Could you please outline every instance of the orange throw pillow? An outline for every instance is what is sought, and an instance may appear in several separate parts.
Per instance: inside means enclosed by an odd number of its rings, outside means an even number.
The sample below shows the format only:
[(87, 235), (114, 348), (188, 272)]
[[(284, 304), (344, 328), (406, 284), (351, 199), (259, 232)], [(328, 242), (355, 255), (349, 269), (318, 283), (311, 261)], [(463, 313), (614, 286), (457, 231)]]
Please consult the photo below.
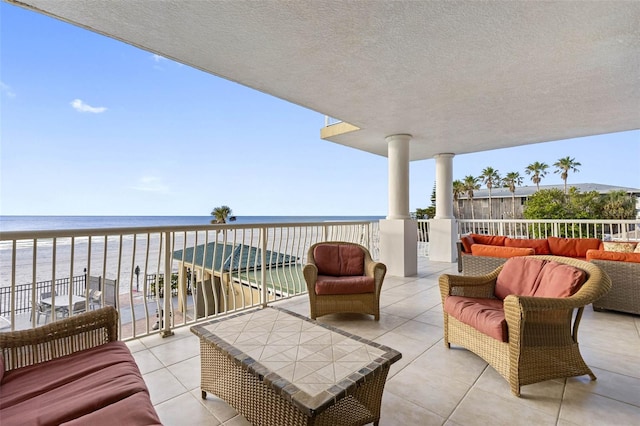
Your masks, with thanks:
[(472, 246), (475, 242), (472, 236), (470, 235), (466, 235), (461, 237), (461, 242), (463, 246), (465, 254), (466, 253), (471, 253), (471, 248)]

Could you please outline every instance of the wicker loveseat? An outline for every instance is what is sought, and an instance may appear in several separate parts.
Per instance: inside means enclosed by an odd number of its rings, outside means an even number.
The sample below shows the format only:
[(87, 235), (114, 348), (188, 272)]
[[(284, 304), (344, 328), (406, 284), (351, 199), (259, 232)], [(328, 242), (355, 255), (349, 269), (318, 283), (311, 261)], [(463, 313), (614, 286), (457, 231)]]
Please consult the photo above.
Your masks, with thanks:
[(386, 273), (386, 266), (382, 263), (373, 261), (368, 250), (359, 244), (333, 241), (317, 243), (311, 246), (308, 251), (307, 262), (303, 268), (303, 272), (307, 287), (310, 304), (310, 315), (311, 319), (331, 313), (363, 313), (373, 315), (375, 320), (379, 320), (379, 301), (382, 284)]
[(594, 375), (582, 358), (578, 347), (577, 334), (584, 306), (602, 297), (611, 287), (610, 279), (601, 269), (592, 263), (567, 257), (549, 256), (529, 256), (510, 259), (491, 273), (481, 276), (441, 275), (439, 280), (444, 316), (444, 343), (448, 348), (452, 344), (462, 346), (483, 358), (501, 375), (509, 382), (513, 394), (519, 396), (521, 386), (551, 379), (569, 377), (587, 374), (594, 380)]
[(148, 390), (134, 359), (126, 345), (117, 339), (117, 312), (112, 306), (77, 315), (33, 329), (0, 333), (0, 422), (3, 426), (24, 425), (156, 425), (161, 424), (150, 399)]

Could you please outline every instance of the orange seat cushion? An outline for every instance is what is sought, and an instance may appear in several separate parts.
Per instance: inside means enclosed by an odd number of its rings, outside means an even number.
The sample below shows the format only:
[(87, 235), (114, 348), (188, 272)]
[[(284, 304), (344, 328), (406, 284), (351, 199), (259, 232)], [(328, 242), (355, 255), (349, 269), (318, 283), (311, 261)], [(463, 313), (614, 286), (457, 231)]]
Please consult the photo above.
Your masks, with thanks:
[(357, 294), (372, 293), (375, 291), (375, 281), (374, 277), (362, 276), (345, 276), (341, 277), (318, 275), (315, 285), (315, 291), (317, 295)]
[(444, 307), (444, 311), (458, 320), (491, 337), (504, 342), (508, 341), (508, 333), (502, 301), (496, 299), (476, 298), (472, 298), (457, 296), (448, 296), (445, 300)]
[(353, 276), (364, 275), (364, 262), (365, 256), (363, 251), (357, 246), (353, 245), (331, 244), (320, 244), (315, 247), (313, 253), (314, 261), (318, 269), (318, 275), (341, 276)]
[(473, 244), (471, 248), (471, 253), (475, 256), (481, 256), (503, 258), (509, 258), (519, 256), (526, 256), (535, 254), (535, 250), (532, 248), (522, 248), (498, 246), (479, 244)]
[(587, 260), (605, 260), (614, 261), (629, 262), (640, 263), (640, 252), (636, 253), (625, 253), (596, 250), (587, 250)]

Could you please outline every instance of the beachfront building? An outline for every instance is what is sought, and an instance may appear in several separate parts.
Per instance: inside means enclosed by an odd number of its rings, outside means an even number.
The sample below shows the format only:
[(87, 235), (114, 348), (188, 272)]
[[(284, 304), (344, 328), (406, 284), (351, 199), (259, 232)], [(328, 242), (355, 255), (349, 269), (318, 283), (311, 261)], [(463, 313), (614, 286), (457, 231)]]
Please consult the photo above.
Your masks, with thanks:
[(451, 188), (455, 155), (640, 128), (637, 31), (640, 2), (589, 3), (589, 8), (578, 2), (318, 2), (260, 2), (210, 2), (169, 0), (154, 8), (148, 2), (53, 2), (46, 0), (8, 1), (121, 41), (338, 119), (321, 130), (322, 139), (388, 158), (388, 215), (381, 223), (380, 259), (388, 265), (390, 275), (411, 276), (417, 274), (416, 224), (409, 213), (409, 166), (412, 161), (436, 159), (436, 215), (431, 222), (430, 260), (455, 262), (456, 227)]
[[(472, 210), (471, 206), (473, 202), (473, 219), (489, 219), (489, 212), (492, 212), (492, 219), (523, 219), (523, 213), (527, 200), (539, 189), (535, 186), (516, 186), (514, 194), (507, 188), (492, 188), (490, 198), (488, 189), (474, 190), (472, 201), (466, 193), (459, 195), (454, 211), (458, 219), (472, 219)], [(615, 191), (623, 191), (627, 194), (636, 198), (636, 212), (640, 215), (640, 189), (592, 183), (570, 184), (581, 193), (595, 191), (602, 195)], [(564, 192), (564, 185), (541, 185), (539, 190), (545, 190), (556, 189)], [(488, 207), (491, 202), (491, 209)]]

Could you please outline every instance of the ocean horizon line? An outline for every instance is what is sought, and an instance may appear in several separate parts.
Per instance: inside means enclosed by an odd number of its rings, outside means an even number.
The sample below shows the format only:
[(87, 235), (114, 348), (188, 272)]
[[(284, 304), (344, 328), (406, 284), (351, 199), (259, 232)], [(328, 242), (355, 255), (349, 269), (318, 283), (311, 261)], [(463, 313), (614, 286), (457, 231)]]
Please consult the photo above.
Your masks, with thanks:
[[(184, 215), (0, 215), (0, 232), (23, 231), (33, 231), (57, 229), (125, 228), (132, 227), (209, 225), (214, 218), (210, 215), (194, 215), (190, 216)], [(306, 222), (314, 222), (344, 220), (375, 220), (384, 219), (384, 215), (253, 215), (251, 216), (235, 216), (235, 221), (228, 221), (232, 224)]]

